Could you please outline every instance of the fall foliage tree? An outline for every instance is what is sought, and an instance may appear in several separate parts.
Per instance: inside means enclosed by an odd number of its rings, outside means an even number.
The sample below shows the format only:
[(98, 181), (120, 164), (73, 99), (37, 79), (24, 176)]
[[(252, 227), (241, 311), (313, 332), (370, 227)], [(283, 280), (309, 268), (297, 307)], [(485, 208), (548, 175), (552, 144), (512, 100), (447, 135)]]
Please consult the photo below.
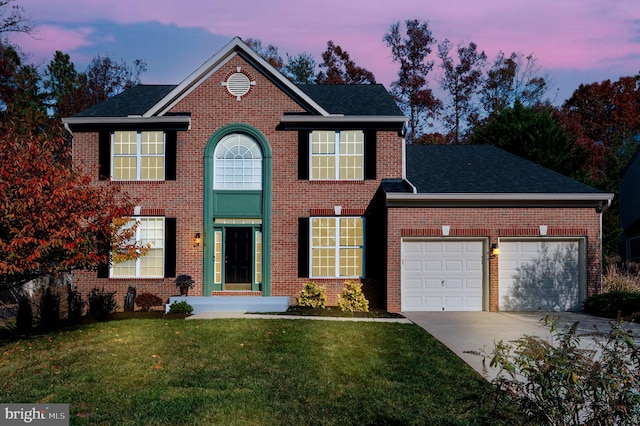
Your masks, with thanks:
[(112, 252), (118, 252), (121, 259), (135, 258), (149, 249), (131, 241), (134, 230), (124, 225), (133, 208), (133, 201), (115, 186), (92, 186), (90, 177), (71, 166), (70, 149), (61, 134), (50, 133), (20, 125), (4, 124), (0, 130), (3, 148), (0, 152), (0, 288), (16, 288), (33, 279), (46, 276), (56, 276), (61, 273), (79, 269), (91, 270), (110, 262)]
[(457, 57), (457, 64), (450, 54), (452, 47), (450, 41), (446, 40), (438, 46), (438, 56), (441, 60), (441, 66), (444, 71), (439, 83), (449, 96), (450, 101), (444, 103), (443, 113), (442, 117), (446, 128), (452, 135), (453, 143), (460, 144), (463, 140), (465, 130), (477, 124), (479, 115), (474, 100), (478, 88), (482, 84), (483, 68), (486, 61), (486, 55), (484, 51), (478, 52), (476, 44), (472, 42), (467, 46), (460, 44), (456, 47)]
[(376, 82), (373, 73), (355, 64), (346, 50), (343, 50), (339, 45), (335, 45), (333, 41), (327, 41), (327, 51), (322, 53), (322, 61), (319, 65), (320, 69), (316, 77), (316, 84), (375, 84)]
[(537, 62), (533, 54), (525, 56), (521, 53), (513, 52), (507, 58), (503, 52), (499, 52), (494, 61), (492, 66), (487, 72), (481, 92), (482, 103), (486, 116), (490, 118), (497, 114), (505, 108), (514, 106), (515, 102), (518, 101), (525, 106), (532, 106), (541, 101), (548, 87), (548, 83), (540, 68), (537, 66)]
[(258, 39), (252, 38), (248, 38), (245, 42), (249, 47), (257, 53), (278, 71), (282, 70), (284, 65), (282, 57), (278, 54), (278, 47), (270, 44), (266, 46), (263, 46), (262, 41)]
[(428, 23), (415, 20), (405, 20), (406, 36), (402, 36), (399, 22), (392, 25), (388, 33), (384, 35), (384, 40), (391, 49), (393, 61), (400, 65), (397, 80), (391, 83), (391, 93), (408, 116), (408, 128), (406, 137), (409, 142), (413, 142), (420, 136), (429, 120), (435, 118), (442, 106), (441, 101), (435, 97), (432, 91), (428, 86), (428, 76), (434, 66), (434, 62), (427, 59), (432, 51), (432, 46), (437, 42), (428, 27)]

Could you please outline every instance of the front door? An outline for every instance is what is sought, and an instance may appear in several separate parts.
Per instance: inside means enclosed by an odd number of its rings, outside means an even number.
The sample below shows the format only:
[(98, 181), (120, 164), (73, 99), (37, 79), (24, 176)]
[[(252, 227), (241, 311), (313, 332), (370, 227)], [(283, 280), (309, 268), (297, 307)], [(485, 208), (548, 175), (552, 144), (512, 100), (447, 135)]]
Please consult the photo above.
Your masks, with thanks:
[(230, 227), (226, 229), (225, 242), (225, 290), (251, 290), (252, 280), (252, 229), (243, 227)]

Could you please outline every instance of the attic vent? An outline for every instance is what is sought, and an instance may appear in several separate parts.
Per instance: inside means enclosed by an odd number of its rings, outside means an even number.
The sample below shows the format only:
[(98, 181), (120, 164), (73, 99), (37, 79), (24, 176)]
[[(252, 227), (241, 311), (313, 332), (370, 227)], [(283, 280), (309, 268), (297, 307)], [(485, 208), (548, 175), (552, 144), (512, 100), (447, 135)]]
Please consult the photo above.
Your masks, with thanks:
[(239, 100), (250, 91), (252, 85), (255, 85), (255, 81), (251, 81), (248, 75), (238, 70), (238, 72), (235, 72), (229, 75), (226, 82), (222, 84), (226, 86), (228, 92), (238, 100)]

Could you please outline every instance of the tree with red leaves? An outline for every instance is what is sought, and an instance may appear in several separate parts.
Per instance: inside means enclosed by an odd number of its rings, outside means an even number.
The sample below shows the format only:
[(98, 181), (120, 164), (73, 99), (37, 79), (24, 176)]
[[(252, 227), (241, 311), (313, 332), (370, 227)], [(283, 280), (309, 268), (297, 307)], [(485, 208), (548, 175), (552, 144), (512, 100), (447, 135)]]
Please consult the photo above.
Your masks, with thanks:
[(376, 82), (373, 73), (357, 65), (351, 59), (347, 51), (342, 49), (339, 45), (335, 45), (333, 41), (327, 41), (327, 51), (322, 53), (323, 62), (319, 66), (321, 70), (316, 77), (316, 84), (375, 84)]
[(49, 134), (36, 130), (18, 131), (29, 126), (9, 126), (5, 125), (0, 130), (2, 145), (0, 152), (0, 288), (16, 288), (36, 278), (56, 275), (74, 270), (92, 270), (112, 261), (112, 253), (117, 253), (120, 261), (135, 258), (144, 254), (149, 249), (132, 240), (135, 230), (125, 226), (130, 221), (125, 217), (133, 211), (133, 201), (115, 186), (91, 186), (91, 177), (71, 167), (70, 149), (61, 134)]

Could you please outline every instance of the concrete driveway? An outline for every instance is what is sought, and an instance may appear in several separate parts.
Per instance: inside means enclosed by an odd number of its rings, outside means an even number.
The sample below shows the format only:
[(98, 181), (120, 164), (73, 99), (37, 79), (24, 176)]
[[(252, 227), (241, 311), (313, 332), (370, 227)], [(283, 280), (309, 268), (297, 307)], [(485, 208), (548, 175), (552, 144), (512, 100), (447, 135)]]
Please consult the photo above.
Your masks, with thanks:
[[(444, 344), (463, 360), (482, 375), (482, 358), (476, 355), (465, 353), (465, 351), (479, 351), (484, 350), (489, 353), (493, 350), (495, 343), (501, 340), (505, 342), (515, 340), (524, 335), (539, 336), (550, 340), (549, 328), (539, 321), (547, 315), (557, 316), (560, 325), (572, 324), (579, 321), (578, 334), (594, 332), (594, 325), (599, 331), (606, 332), (610, 330), (610, 320), (578, 313), (556, 312), (526, 312), (522, 313), (508, 312), (402, 312), (404, 316), (414, 323), (420, 326)], [(632, 329), (637, 344), (640, 334), (640, 324), (626, 324), (625, 329)], [(583, 337), (581, 341), (581, 347), (593, 347), (593, 340), (589, 337)], [(490, 370), (488, 379), (492, 379), (498, 370)]]

